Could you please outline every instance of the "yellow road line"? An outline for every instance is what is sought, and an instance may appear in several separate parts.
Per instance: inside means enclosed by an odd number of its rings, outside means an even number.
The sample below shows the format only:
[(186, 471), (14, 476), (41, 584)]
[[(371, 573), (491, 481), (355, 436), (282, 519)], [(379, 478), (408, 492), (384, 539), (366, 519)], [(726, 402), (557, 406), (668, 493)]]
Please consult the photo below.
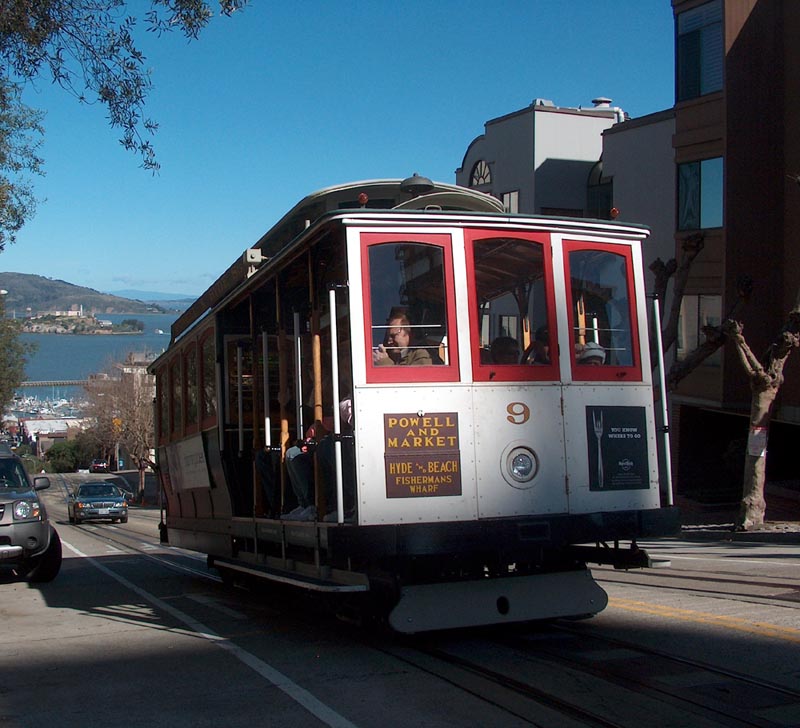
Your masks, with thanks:
[(622, 610), (659, 616), (677, 620), (724, 627), (742, 632), (781, 639), (791, 642), (800, 643), (800, 630), (761, 622), (752, 622), (733, 617), (717, 615), (698, 611), (662, 606), (644, 602), (613, 598), (609, 598), (609, 605)]

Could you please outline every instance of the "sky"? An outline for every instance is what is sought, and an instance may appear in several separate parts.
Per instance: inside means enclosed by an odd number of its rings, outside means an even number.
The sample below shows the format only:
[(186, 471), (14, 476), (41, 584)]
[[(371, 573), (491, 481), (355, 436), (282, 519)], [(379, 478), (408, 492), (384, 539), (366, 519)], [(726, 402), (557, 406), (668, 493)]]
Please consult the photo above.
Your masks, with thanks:
[(197, 296), (301, 198), (330, 185), (365, 179), (406, 177), (415, 172), (451, 184), (470, 142), (483, 133), (486, 121), (529, 106), (536, 97), (552, 100), (559, 107), (591, 107), (592, 98), (607, 96), (634, 119), (674, 105), (673, 21), (670, 0), (427, 0), (374, 0), (364, 3), (305, 0), (283, 3), (252, 0), (245, 10), (229, 18), (215, 16), (197, 41), (188, 41), (178, 32), (159, 37), (145, 31), (141, 13), (150, 3), (128, 3), (139, 16), (139, 39), (155, 84), (144, 111), (160, 125), (152, 140), (162, 169), (155, 175), (141, 168), (138, 156), (123, 149), (102, 105), (82, 104), (44, 78), (26, 90), (25, 104), (45, 111), (45, 177), (32, 178), (39, 203), (36, 215), (0, 255), (0, 271), (36, 274), (107, 292), (131, 289)]

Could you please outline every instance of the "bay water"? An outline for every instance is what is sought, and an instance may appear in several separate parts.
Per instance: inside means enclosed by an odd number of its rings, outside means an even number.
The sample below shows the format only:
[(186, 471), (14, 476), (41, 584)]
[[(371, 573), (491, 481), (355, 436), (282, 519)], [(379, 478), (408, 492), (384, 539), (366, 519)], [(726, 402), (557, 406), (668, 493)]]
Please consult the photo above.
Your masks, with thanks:
[[(36, 343), (37, 350), (28, 357), (25, 367), (24, 381), (86, 380), (90, 374), (106, 371), (113, 362), (122, 362), (129, 353), (149, 352), (159, 354), (166, 349), (170, 340), (170, 327), (180, 314), (104, 314), (98, 317), (116, 324), (128, 319), (140, 320), (144, 325), (142, 334), (77, 335), (59, 334), (21, 334), (21, 341)], [(19, 396), (47, 400), (69, 399), (80, 398), (83, 394), (83, 387), (22, 387), (16, 391)]]

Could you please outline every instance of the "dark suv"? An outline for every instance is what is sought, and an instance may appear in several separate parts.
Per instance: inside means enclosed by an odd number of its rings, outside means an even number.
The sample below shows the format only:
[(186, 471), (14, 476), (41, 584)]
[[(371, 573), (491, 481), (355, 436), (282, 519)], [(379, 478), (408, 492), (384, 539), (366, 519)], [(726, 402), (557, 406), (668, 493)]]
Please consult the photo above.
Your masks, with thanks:
[(50, 480), (46, 477), (35, 477), (32, 485), (20, 459), (4, 444), (0, 442), (0, 567), (12, 567), (19, 576), (25, 577), (34, 582), (50, 582), (56, 577), (60, 569), (62, 558), (61, 542), (55, 529), (50, 525), (44, 505), (37, 492), (50, 487)]

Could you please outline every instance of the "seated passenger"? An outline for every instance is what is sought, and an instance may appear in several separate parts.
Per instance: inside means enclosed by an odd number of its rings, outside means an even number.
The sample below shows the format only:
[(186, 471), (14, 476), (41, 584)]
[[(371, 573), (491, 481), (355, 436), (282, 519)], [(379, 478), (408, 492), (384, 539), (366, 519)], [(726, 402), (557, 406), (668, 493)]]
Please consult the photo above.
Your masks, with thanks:
[[(342, 464), (343, 508), (345, 521), (351, 521), (355, 513), (355, 471), (353, 429), (353, 411), (352, 400), (350, 396), (346, 396), (340, 403), (341, 443)], [(336, 522), (338, 518), (335, 453), (335, 441), (332, 434), (323, 438), (318, 448), (317, 453), (325, 483), (326, 500), (328, 512), (324, 518), (324, 522)]]
[(533, 353), (532, 364), (550, 364), (550, 343), (548, 325), (543, 325), (537, 329), (534, 336), (533, 349)]
[(491, 358), (493, 363), (509, 365), (519, 364), (520, 360), (520, 350), (518, 342), (513, 337), (507, 336), (499, 336), (491, 343)]
[(277, 517), (280, 513), (280, 489), (279, 485), (280, 453), (279, 449), (272, 449), (262, 448), (255, 455), (255, 466), (260, 478), (263, 497), (266, 504), (266, 515), (271, 518)]
[(313, 455), (319, 440), (329, 432), (331, 423), (327, 417), (325, 423), (315, 421), (307, 430), (304, 440), (287, 449), (285, 456), (285, 462), (290, 482), (298, 504), (296, 508), (288, 513), (283, 514), (281, 518), (286, 520), (313, 521), (317, 519), (317, 512), (314, 500), (314, 468)]
[(373, 350), (373, 364), (378, 366), (391, 365), (428, 366), (432, 365), (432, 359), (427, 349), (410, 346), (411, 338), (411, 325), (409, 319), (404, 314), (390, 319), (388, 323), (388, 329), (386, 339), (386, 345), (382, 344)]
[(599, 366), (604, 364), (606, 355), (605, 350), (602, 346), (594, 342), (587, 342), (585, 345), (578, 345), (576, 352), (576, 360), (579, 365)]
[[(317, 510), (314, 501), (314, 453), (316, 453), (325, 490), (328, 513), (324, 520), (329, 522), (337, 520), (337, 498), (335, 474), (335, 441), (331, 430), (333, 424), (326, 419), (325, 424), (317, 422), (308, 429), (306, 440), (288, 449), (285, 458), (288, 475), (299, 506), (281, 517), (285, 520), (306, 521), (317, 521)], [(344, 437), (342, 441), (342, 460), (344, 509), (346, 518), (351, 518), (355, 508), (355, 478), (354, 449), (352, 437)], [(351, 435), (353, 431), (352, 399), (348, 396), (340, 404), (342, 435)]]

